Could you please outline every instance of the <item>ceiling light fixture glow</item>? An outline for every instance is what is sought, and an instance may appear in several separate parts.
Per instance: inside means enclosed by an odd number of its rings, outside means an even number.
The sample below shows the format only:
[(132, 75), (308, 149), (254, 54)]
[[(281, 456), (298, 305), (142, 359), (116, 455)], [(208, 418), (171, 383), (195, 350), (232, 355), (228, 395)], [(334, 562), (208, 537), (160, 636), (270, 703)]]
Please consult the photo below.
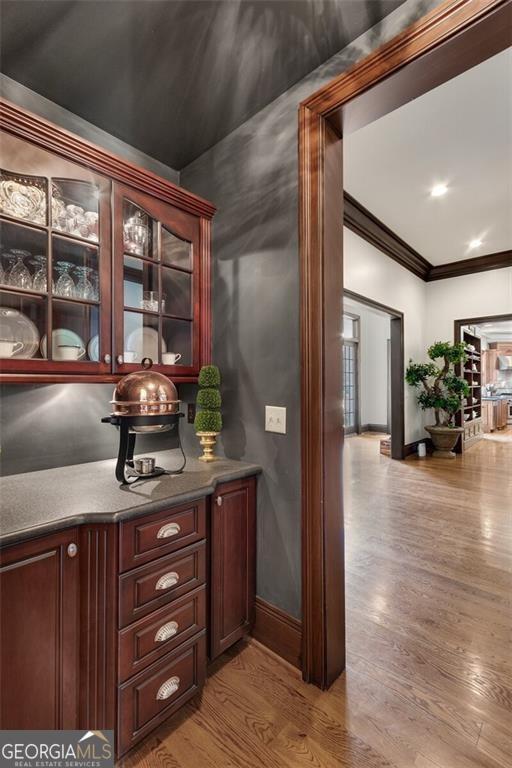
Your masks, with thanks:
[(444, 183), (434, 185), (431, 189), (431, 196), (434, 197), (439, 197), (443, 196), (447, 193), (448, 189), (448, 186)]
[(481, 239), (477, 238), (470, 241), (469, 246), (470, 249), (475, 249), (481, 246), (483, 241)]

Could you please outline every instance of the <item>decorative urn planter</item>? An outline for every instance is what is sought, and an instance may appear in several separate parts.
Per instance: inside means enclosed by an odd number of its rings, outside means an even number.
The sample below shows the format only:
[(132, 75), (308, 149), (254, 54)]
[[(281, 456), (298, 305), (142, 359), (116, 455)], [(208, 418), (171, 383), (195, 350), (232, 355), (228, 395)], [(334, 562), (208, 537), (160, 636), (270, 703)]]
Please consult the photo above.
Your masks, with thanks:
[(203, 454), (199, 458), (200, 461), (208, 462), (215, 461), (217, 457), (213, 453), (217, 437), (220, 432), (198, 432), (196, 433), (199, 438), (200, 444), (203, 450)]
[(456, 456), (454, 449), (460, 436), (465, 430), (461, 427), (433, 426), (425, 426), (425, 430), (430, 434), (434, 447), (433, 456), (439, 458), (454, 459)]

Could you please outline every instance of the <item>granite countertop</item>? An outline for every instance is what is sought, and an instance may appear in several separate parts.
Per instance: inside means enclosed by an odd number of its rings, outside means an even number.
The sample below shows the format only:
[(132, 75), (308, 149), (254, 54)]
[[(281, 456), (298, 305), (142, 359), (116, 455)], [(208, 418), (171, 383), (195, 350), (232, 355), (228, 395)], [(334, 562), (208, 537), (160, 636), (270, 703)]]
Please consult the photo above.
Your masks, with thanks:
[[(116, 459), (8, 476), (0, 480), (0, 545), (3, 546), (46, 533), (85, 523), (96, 522), (113, 522), (163, 510), (169, 506), (212, 494), (218, 482), (225, 482), (260, 473), (262, 468), (258, 465), (221, 458), (209, 464), (188, 457), (185, 469), (180, 475), (165, 475), (121, 487), (115, 477)], [(154, 454), (157, 459), (165, 467), (165, 452)]]

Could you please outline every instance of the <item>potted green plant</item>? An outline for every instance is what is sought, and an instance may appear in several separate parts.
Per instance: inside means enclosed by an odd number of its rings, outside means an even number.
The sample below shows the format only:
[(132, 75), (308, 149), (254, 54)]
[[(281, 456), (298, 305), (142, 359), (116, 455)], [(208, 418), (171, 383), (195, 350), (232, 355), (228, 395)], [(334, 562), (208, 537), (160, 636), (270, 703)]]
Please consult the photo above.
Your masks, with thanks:
[[(430, 435), (434, 446), (434, 456), (445, 458), (455, 458), (453, 450), (464, 427), (455, 427), (454, 420), (455, 415), (462, 405), (463, 399), (469, 397), (470, 391), (469, 384), (455, 373), (455, 365), (466, 361), (467, 357), (463, 343), (436, 342), (428, 348), (428, 356), (432, 362), (422, 363), (414, 363), (411, 359), (405, 377), (408, 384), (420, 389), (417, 399), (422, 410), (433, 409), (435, 416), (435, 424), (424, 427)], [(444, 360), (441, 366), (435, 364), (438, 359)]]
[(214, 461), (216, 457), (213, 452), (217, 437), (222, 428), (221, 403), (221, 395), (219, 390), (220, 382), (220, 373), (218, 367), (214, 365), (208, 365), (201, 368), (198, 380), (199, 388), (196, 400), (197, 409), (194, 424), (195, 430), (203, 450), (200, 460), (207, 462)]

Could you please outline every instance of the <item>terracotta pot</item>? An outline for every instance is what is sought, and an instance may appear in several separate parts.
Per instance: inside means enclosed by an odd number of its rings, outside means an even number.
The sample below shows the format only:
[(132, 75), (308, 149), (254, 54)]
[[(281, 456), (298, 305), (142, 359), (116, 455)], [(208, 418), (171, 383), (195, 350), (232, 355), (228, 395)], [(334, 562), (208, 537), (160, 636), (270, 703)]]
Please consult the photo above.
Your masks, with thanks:
[(463, 428), (459, 427), (429, 426), (425, 426), (425, 430), (430, 434), (434, 447), (433, 457), (452, 459), (457, 457), (453, 450), (460, 435), (464, 432)]

